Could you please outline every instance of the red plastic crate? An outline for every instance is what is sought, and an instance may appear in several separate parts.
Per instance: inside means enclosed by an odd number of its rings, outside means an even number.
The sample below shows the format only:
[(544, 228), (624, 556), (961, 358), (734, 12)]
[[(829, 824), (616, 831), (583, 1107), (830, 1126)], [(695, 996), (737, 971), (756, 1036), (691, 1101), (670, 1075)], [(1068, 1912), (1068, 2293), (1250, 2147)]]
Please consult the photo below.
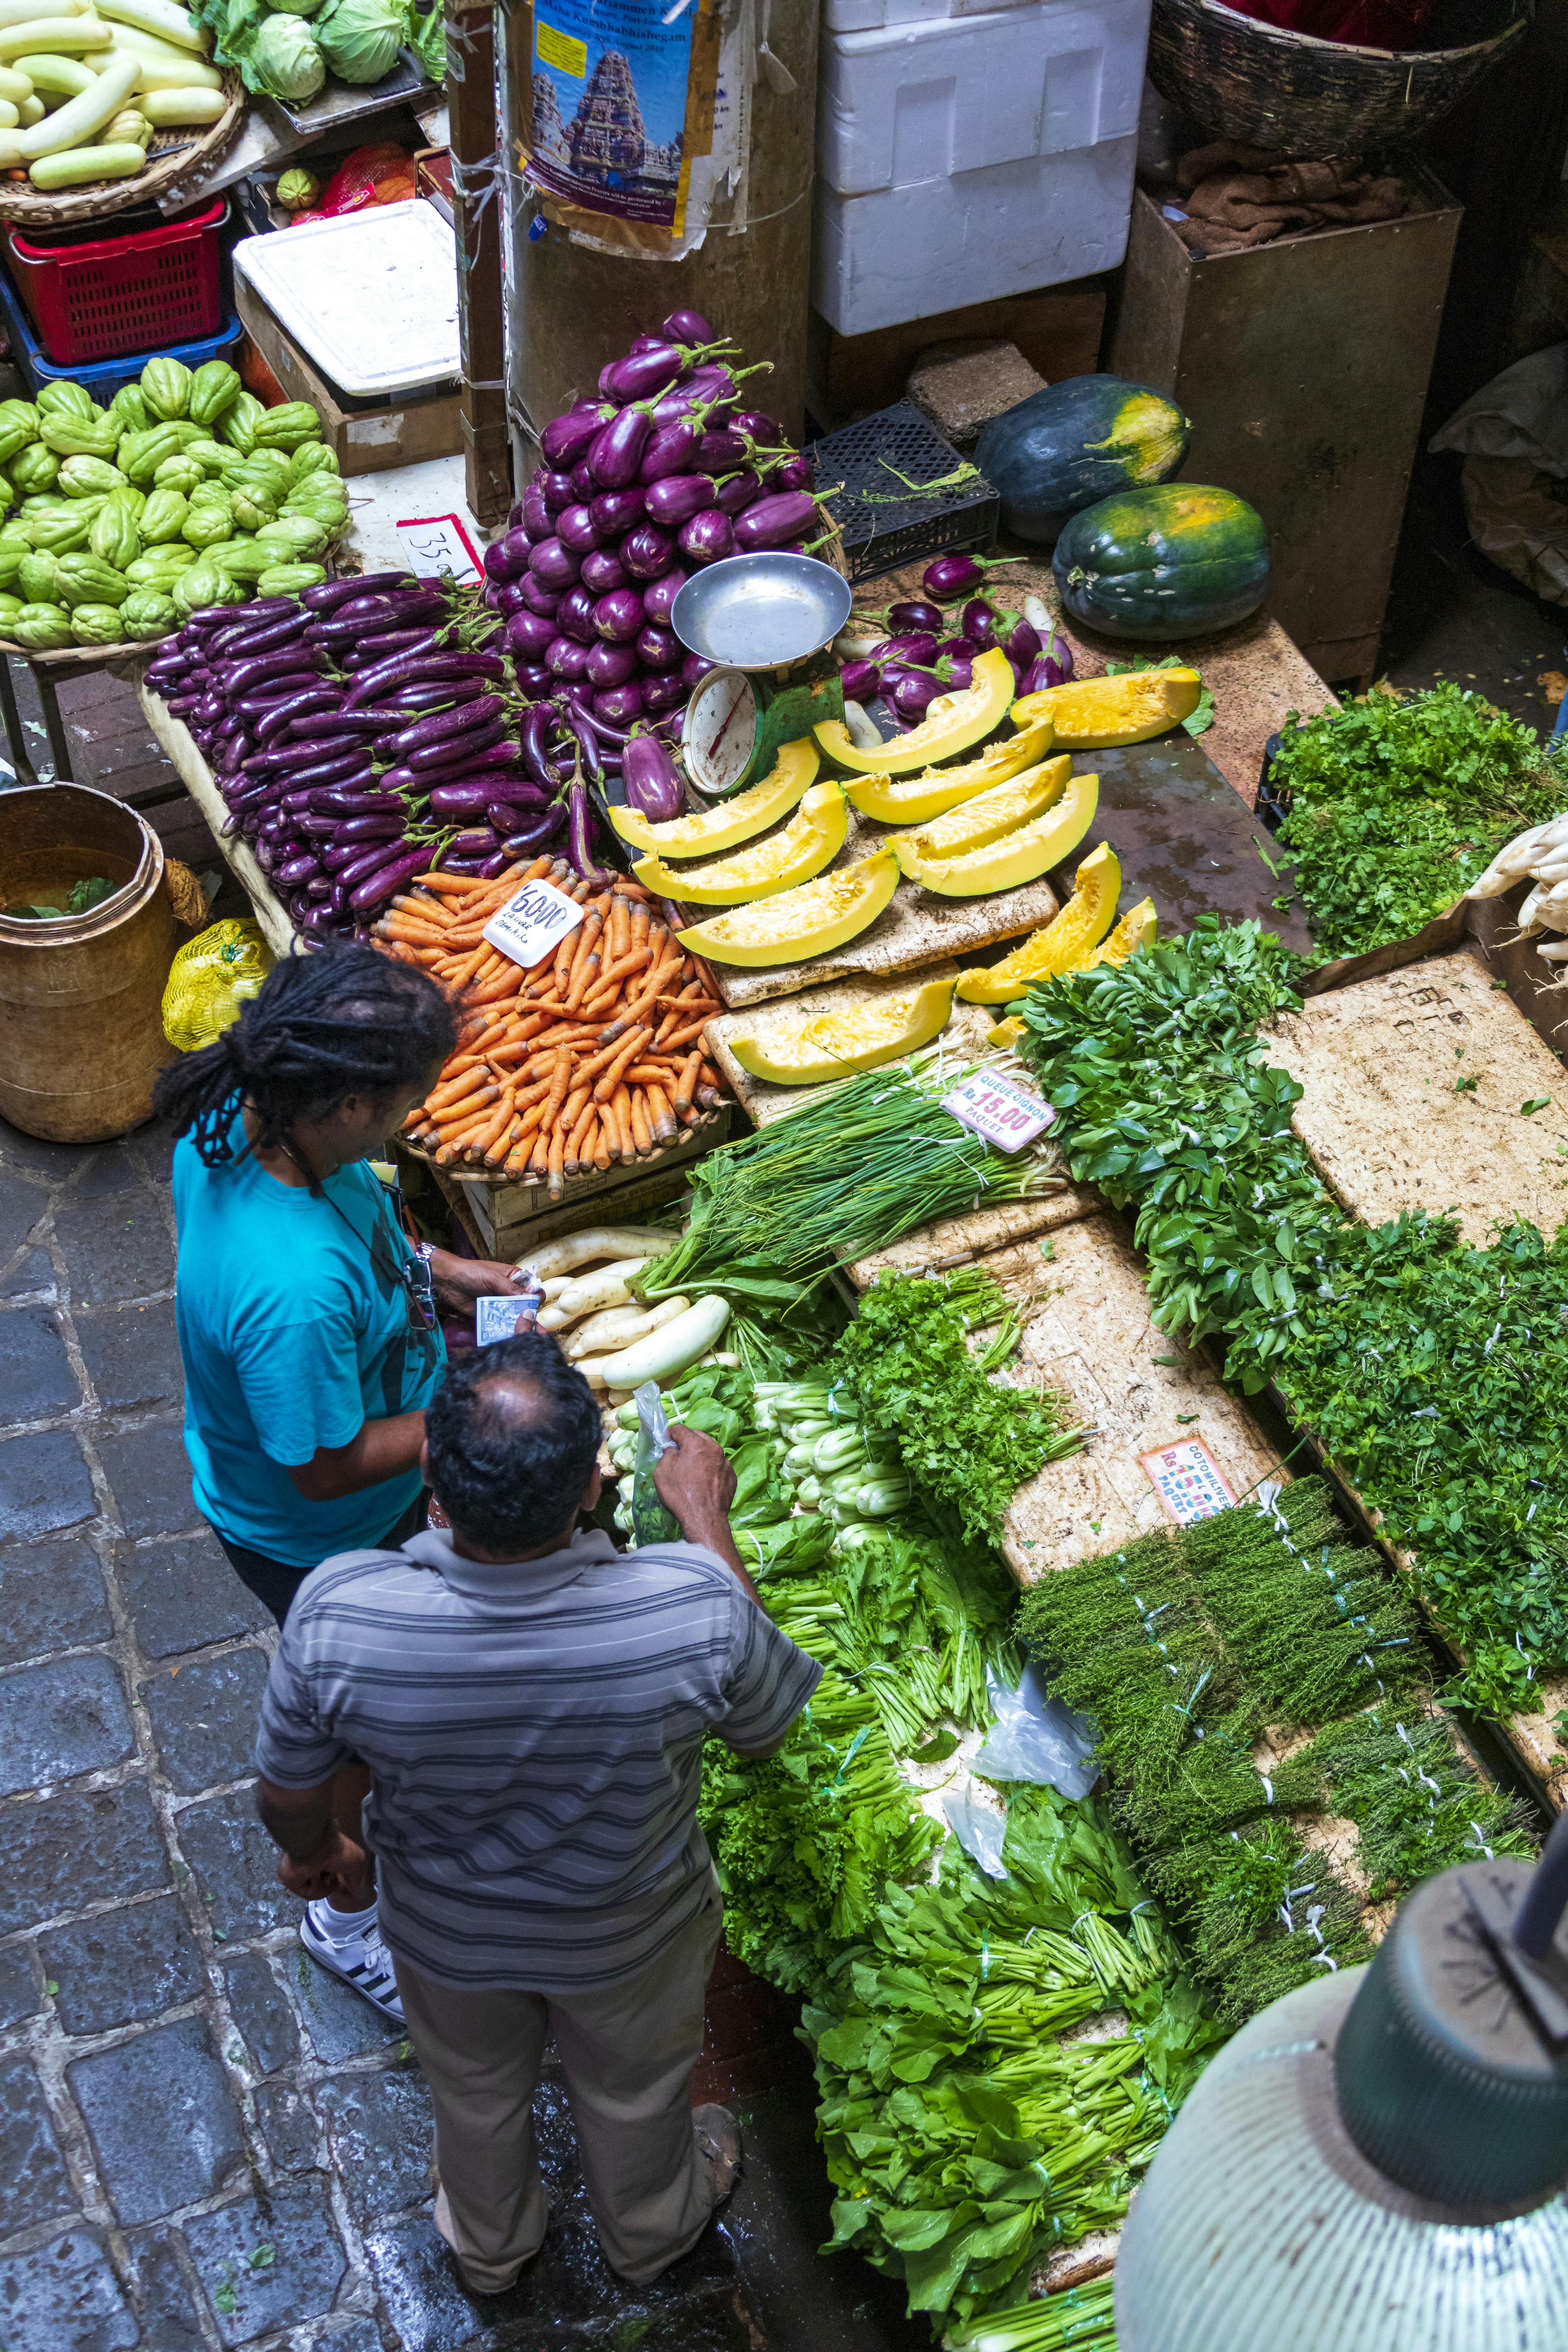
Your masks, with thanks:
[(10, 271), (49, 360), (57, 365), (86, 364), (130, 352), (153, 352), (212, 335), (221, 322), (221, 231), (229, 209), (226, 195), (195, 215), (127, 236), (62, 245), (32, 244), (12, 226), (5, 231)]

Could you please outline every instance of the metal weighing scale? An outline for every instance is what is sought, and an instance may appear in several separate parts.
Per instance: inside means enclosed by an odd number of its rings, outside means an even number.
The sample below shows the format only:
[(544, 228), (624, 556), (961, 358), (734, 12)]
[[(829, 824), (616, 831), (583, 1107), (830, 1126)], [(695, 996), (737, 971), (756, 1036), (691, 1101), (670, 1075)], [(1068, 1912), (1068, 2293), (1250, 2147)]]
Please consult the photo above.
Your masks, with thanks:
[(827, 648), (849, 618), (853, 600), (849, 584), (832, 566), (808, 556), (765, 551), (725, 559), (696, 572), (678, 593), (670, 614), (673, 631), (687, 649), (718, 665), (700, 680), (689, 699), (680, 740), (683, 761), (693, 785), (710, 798), (729, 794), (769, 772), (782, 745), (805, 736), (820, 721), (843, 719), (844, 700), (838, 663)]

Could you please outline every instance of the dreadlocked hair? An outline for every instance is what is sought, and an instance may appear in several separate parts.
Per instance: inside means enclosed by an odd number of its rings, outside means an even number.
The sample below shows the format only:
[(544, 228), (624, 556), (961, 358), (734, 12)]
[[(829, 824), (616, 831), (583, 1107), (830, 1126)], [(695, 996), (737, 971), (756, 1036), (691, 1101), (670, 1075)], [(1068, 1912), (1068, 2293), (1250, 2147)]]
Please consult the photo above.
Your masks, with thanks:
[(154, 1091), (154, 1110), (174, 1118), (176, 1137), (191, 1132), (204, 1165), (216, 1169), (235, 1160), (230, 1133), (241, 1100), (251, 1104), (260, 1123), (253, 1145), (263, 1151), (286, 1141), (296, 1125), (327, 1117), (350, 1095), (385, 1096), (421, 1077), (450, 1054), (458, 1033), (455, 1015), (444, 993), (427, 976), (366, 946), (334, 944), (279, 961), (214, 1045), (180, 1058), (159, 1074)]

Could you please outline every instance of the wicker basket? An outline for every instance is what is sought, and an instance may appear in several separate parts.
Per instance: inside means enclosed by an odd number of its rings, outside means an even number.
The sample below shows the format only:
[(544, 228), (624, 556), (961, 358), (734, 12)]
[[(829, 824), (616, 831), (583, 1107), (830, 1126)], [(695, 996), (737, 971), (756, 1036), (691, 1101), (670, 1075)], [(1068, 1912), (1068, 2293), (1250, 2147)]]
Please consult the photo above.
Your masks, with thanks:
[(57, 194), (44, 194), (26, 182), (0, 179), (0, 215), (37, 228), (58, 228), (105, 218), (127, 206), (170, 194), (187, 178), (199, 179), (236, 137), (248, 100), (239, 75), (231, 68), (222, 68), (225, 110), (217, 121), (197, 133), (183, 128), (158, 131), (149, 149), (146, 167), (130, 179), (99, 183)]
[(1531, 14), (1531, 0), (1455, 0), (1435, 18), (1433, 31), (1486, 32), (1465, 46), (1398, 53), (1330, 42), (1261, 23), (1212, 0), (1154, 0), (1147, 70), (1161, 96), (1209, 134), (1300, 157), (1380, 153), (1411, 141), (1451, 110), (1523, 34)]

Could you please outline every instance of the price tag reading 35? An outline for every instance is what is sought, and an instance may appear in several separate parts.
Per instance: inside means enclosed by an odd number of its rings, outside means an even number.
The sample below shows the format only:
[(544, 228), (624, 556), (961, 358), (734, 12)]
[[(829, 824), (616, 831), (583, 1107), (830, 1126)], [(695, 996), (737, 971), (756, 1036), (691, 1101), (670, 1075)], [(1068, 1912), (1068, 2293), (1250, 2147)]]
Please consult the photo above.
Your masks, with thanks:
[(971, 1072), (942, 1101), (942, 1107), (959, 1122), (1005, 1152), (1017, 1151), (1032, 1141), (1055, 1119), (1054, 1108), (1037, 1094), (1013, 1078), (984, 1071)]
[(482, 935), (485, 940), (512, 961), (526, 968), (541, 963), (584, 919), (584, 908), (546, 880), (537, 879), (525, 884), (485, 925)]
[(466, 527), (456, 514), (400, 520), (395, 526), (409, 568), (420, 578), (437, 578), (447, 573), (457, 582), (483, 578), (482, 560)]

